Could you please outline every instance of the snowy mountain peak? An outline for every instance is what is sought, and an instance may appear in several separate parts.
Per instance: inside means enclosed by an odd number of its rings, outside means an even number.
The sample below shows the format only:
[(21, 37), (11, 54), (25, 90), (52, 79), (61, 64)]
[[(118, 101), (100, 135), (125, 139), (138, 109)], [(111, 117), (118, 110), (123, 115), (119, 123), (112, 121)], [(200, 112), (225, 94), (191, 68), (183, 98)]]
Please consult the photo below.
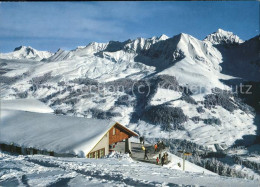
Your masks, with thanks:
[(80, 56), (93, 55), (93, 54), (103, 50), (107, 47), (108, 44), (106, 43), (102, 43), (92, 42), (90, 43), (86, 46), (80, 46), (78, 47), (74, 50), (72, 50), (74, 56)]
[(182, 40), (186, 40), (187, 41), (191, 39), (196, 39), (197, 41), (197, 39), (190, 35), (185, 33), (181, 33), (173, 37), (179, 38), (180, 42)]
[(226, 31), (220, 28), (215, 32), (218, 33), (223, 33), (224, 34), (231, 33), (233, 32)]
[(77, 50), (78, 49), (82, 49), (86, 47), (87, 46), (79, 46), (75, 49)]
[(180, 33), (179, 35), (180, 37), (184, 37), (188, 35), (189, 34), (184, 33)]
[(100, 43), (96, 42), (92, 42), (90, 43), (86, 46), (84, 47), (86, 48), (90, 46), (97, 48), (100, 50), (105, 48), (108, 44), (109, 43)]
[(26, 46), (21, 46), (17, 47), (13, 50), (16, 51), (23, 50), (30, 49), (28, 50), (33, 50), (33, 48), (29, 46), (28, 47)]
[(20, 47), (16, 47), (14, 50), (14, 52), (20, 51), (18, 52), (29, 55), (31, 52), (32, 54), (36, 53), (37, 50), (36, 50), (29, 46), (18, 46)]
[(159, 37), (159, 40), (167, 40), (169, 37), (167, 35), (163, 34)]
[(139, 37), (133, 40), (128, 40), (123, 42), (119, 44), (119, 43), (117, 44), (121, 47), (118, 47), (119, 50), (123, 49), (125, 51), (132, 53), (139, 53), (140, 51), (149, 49), (151, 45), (161, 40), (157, 37), (154, 37), (146, 39), (146, 38)]
[(222, 29), (218, 29), (217, 31), (207, 36), (204, 40), (204, 41), (208, 41), (211, 42), (211, 43), (216, 45), (221, 44), (236, 44), (243, 43), (243, 39), (242, 41), (237, 35), (233, 34), (233, 32), (226, 31)]
[(39, 61), (45, 58), (48, 58), (53, 55), (51, 52), (45, 51), (39, 51), (29, 46), (18, 46), (20, 47), (16, 47), (13, 52), (7, 53), (0, 53), (0, 59), (28, 59), (35, 60)]
[(174, 53), (178, 58), (174, 59), (179, 59), (179, 56), (184, 56), (188, 59), (193, 61), (193, 66), (195, 66), (195, 63), (200, 69), (202, 65), (206, 65), (206, 67), (212, 71), (216, 71), (214, 70), (220, 71), (219, 63), (221, 62), (221, 55), (217, 50), (216, 48), (211, 45), (208, 45), (204, 42), (188, 34), (182, 33), (181, 33), (175, 37), (177, 39), (173, 42), (175, 43), (177, 41), (176, 45), (176, 49)]

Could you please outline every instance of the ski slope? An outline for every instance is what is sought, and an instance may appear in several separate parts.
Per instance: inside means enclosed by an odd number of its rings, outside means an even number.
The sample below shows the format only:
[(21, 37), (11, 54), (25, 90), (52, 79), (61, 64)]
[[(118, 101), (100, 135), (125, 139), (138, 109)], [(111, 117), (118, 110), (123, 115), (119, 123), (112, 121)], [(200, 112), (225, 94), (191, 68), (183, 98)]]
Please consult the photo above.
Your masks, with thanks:
[(27, 156), (13, 156), (0, 152), (0, 186), (47, 186), (51, 185), (56, 186), (119, 186), (180, 186), (184, 185), (205, 186), (241, 186), (245, 186), (249, 187), (258, 186), (259, 181), (255, 180), (249, 180), (233, 178), (223, 177), (216, 175), (212, 175), (188, 172), (172, 169), (166, 166), (164, 167), (134, 161), (126, 155), (115, 155), (102, 159), (72, 158), (59, 158), (39, 155)]

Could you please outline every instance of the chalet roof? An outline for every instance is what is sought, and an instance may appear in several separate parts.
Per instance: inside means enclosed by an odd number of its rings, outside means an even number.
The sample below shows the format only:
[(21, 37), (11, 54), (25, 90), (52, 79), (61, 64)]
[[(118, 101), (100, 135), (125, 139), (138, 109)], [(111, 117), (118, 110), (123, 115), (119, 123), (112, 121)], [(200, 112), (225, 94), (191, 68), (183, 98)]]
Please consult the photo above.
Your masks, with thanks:
[(127, 134), (131, 136), (138, 136), (138, 134), (131, 130), (127, 128), (119, 123), (116, 123), (115, 126), (122, 130)]
[(0, 101), (1, 105), (0, 104), (1, 110), (6, 109), (13, 110), (17, 110), (33, 112), (44, 113), (53, 113), (53, 109), (52, 109), (45, 104), (40, 101), (36, 99), (23, 99), (5, 100), (1, 99)]
[[(119, 125), (123, 128), (127, 129), (126, 127), (112, 121), (95, 119), (64, 116), (59, 116), (52, 114), (28, 112), (13, 110), (1, 110), (0, 137), (0, 142), (8, 144), (13, 143), (18, 146), (25, 147), (29, 147), (41, 150), (53, 151), (57, 153), (69, 153), (78, 155), (83, 157), (90, 152), (103, 137), (115, 124)], [(133, 131), (129, 130), (134, 136), (136, 135)]]

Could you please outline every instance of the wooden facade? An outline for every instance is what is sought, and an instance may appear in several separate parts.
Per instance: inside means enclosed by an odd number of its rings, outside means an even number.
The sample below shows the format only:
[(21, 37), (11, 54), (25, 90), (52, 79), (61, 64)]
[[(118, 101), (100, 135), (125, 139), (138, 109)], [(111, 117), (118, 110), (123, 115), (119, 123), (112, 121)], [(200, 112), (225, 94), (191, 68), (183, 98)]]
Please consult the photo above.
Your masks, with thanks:
[(114, 143), (122, 141), (131, 137), (131, 134), (127, 133), (126, 130), (125, 130), (118, 125), (116, 124), (114, 127), (109, 130), (109, 145), (114, 144)]
[(125, 147), (124, 151), (129, 153), (131, 149), (131, 145), (128, 139), (133, 136), (138, 136), (136, 133), (130, 130), (118, 123), (115, 123), (108, 131), (107, 133), (96, 145), (86, 156), (88, 158), (100, 158), (108, 154), (109, 152), (114, 151), (114, 149), (116, 146), (118, 142), (125, 141)]

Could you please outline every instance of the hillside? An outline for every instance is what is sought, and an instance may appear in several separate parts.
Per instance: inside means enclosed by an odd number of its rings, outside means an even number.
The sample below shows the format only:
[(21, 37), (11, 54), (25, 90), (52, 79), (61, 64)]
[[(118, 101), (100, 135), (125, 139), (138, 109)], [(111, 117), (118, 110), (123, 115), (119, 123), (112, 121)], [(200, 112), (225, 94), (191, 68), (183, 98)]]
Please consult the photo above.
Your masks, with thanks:
[[(107, 119), (118, 121), (142, 135), (152, 143), (157, 139), (189, 141), (197, 146), (203, 146), (203, 150), (210, 152), (217, 152), (216, 147), (222, 147), (224, 151), (240, 146), (253, 146), (257, 141), (259, 134), (258, 110), (260, 101), (258, 93), (259, 77), (259, 41), (256, 37), (246, 41), (242, 41), (233, 33), (221, 29), (207, 36), (204, 40), (200, 40), (190, 35), (182, 33), (171, 38), (163, 34), (159, 37), (130, 39), (122, 42), (116, 41), (111, 41), (107, 43), (98, 43), (94, 42), (70, 51), (59, 50), (54, 54), (36, 51), (31, 48), (18, 48), (13, 52), (0, 55), (1, 73), (1, 99), (37, 98), (47, 104), (57, 114), (90, 118)], [(254, 86), (253, 93), (254, 101), (250, 100), (250, 95), (238, 93), (240, 83), (247, 84), (250, 80)], [(225, 158), (220, 162), (231, 164)], [(249, 150), (248, 155), (253, 153)], [(252, 171), (257, 173), (256, 168)]]

